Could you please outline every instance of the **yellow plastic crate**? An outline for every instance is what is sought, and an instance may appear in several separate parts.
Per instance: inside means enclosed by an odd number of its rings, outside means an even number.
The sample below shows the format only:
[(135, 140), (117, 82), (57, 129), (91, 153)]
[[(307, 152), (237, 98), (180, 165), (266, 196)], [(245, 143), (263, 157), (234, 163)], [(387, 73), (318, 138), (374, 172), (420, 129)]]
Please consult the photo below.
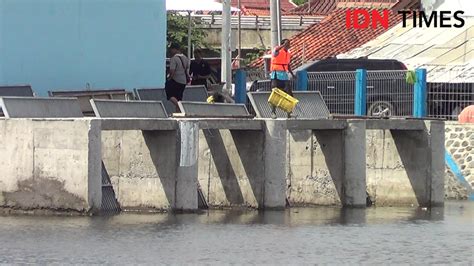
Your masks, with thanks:
[(291, 96), (283, 91), (277, 88), (273, 88), (270, 96), (268, 100), (269, 104), (271, 105), (279, 108), (283, 110), (288, 113), (292, 112), (296, 105), (299, 101), (295, 98)]

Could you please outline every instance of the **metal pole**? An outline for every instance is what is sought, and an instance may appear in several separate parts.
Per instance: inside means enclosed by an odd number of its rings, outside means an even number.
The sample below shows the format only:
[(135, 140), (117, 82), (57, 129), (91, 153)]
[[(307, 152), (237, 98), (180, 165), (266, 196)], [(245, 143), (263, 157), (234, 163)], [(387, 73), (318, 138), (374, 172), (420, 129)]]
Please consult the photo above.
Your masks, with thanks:
[(230, 93), (231, 91), (232, 80), (231, 65), (231, 8), (231, 4), (230, 0), (223, 0), (223, 9), (222, 14), (223, 18), (222, 29), (222, 35), (221, 58), (221, 81), (225, 82), (225, 86), (226, 92)]
[(279, 44), (278, 39), (278, 6), (277, 1), (279, 0), (271, 0), (270, 4), (271, 22), (271, 50)]
[(238, 0), (238, 6), (239, 10), (238, 17), (238, 39), (239, 37), (238, 46), (238, 65), (240, 69), (241, 55), (241, 0)]
[(187, 56), (190, 60), (191, 56), (191, 38), (192, 26), (191, 11), (188, 11), (188, 35), (187, 42), (188, 40)]
[(277, 21), (278, 39), (278, 44), (280, 44), (282, 39), (281, 19), (281, 11), (280, 0), (276, 0), (277, 6), (277, 16), (278, 20)]

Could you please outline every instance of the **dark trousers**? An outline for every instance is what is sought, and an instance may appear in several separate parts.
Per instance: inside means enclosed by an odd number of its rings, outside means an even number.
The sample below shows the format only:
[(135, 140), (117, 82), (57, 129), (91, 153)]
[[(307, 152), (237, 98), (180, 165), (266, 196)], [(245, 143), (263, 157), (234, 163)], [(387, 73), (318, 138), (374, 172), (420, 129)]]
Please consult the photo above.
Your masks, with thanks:
[(291, 96), (293, 96), (292, 90), (290, 86), (289, 85), (287, 80), (283, 80), (273, 79), (271, 81), (271, 88), (276, 88), (280, 89), (284, 91)]

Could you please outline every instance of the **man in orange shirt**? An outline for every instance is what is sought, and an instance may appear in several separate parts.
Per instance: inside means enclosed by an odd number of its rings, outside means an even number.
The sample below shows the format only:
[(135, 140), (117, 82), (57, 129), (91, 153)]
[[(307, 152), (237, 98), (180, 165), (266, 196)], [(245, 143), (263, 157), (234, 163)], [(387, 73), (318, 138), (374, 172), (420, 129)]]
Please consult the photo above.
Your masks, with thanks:
[[(280, 46), (274, 47), (276, 48), (272, 51), (271, 66), (271, 73), (270, 77), (271, 81), (271, 88), (278, 88), (285, 91), (287, 93), (292, 96), (292, 89), (288, 85), (288, 81), (289, 79), (287, 71), (292, 75), (293, 79), (295, 76), (291, 68), (291, 52), (289, 51), (290, 45), (290, 41), (287, 39), (283, 39)], [(272, 116), (276, 117), (276, 108), (272, 105)], [(290, 114), (287, 115), (290, 116)]]
[(474, 123), (474, 105), (469, 105), (471, 106), (468, 106), (460, 113), (458, 117), (458, 121), (461, 123)]

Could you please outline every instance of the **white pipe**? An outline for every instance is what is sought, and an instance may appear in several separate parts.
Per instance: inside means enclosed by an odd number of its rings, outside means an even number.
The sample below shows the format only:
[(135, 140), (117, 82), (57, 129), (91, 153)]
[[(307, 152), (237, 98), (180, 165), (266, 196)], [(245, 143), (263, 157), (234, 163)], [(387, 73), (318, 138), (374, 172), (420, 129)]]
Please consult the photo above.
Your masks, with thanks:
[(271, 20), (271, 49), (272, 49), (279, 44), (278, 39), (278, 10), (277, 12), (278, 7), (277, 0), (271, 0), (270, 6)]
[(188, 11), (188, 39), (187, 37), (188, 44), (187, 55), (188, 59), (191, 59), (191, 43), (192, 25), (191, 13), (192, 12)]
[(223, 20), (222, 27), (222, 35), (221, 58), (221, 81), (225, 83), (225, 88), (227, 93), (231, 93), (232, 83), (231, 60), (231, 0), (222, 0), (223, 7), (222, 16)]
[(282, 38), (281, 21), (281, 11), (280, 0), (276, 0), (277, 10), (277, 32), (278, 42), (277, 40), (278, 46), (281, 42)]
[(240, 69), (241, 57), (242, 59), (241, 52), (241, 8), (241, 0), (238, 0), (238, 6), (239, 10), (238, 17), (238, 36), (239, 40), (238, 45), (238, 63)]

